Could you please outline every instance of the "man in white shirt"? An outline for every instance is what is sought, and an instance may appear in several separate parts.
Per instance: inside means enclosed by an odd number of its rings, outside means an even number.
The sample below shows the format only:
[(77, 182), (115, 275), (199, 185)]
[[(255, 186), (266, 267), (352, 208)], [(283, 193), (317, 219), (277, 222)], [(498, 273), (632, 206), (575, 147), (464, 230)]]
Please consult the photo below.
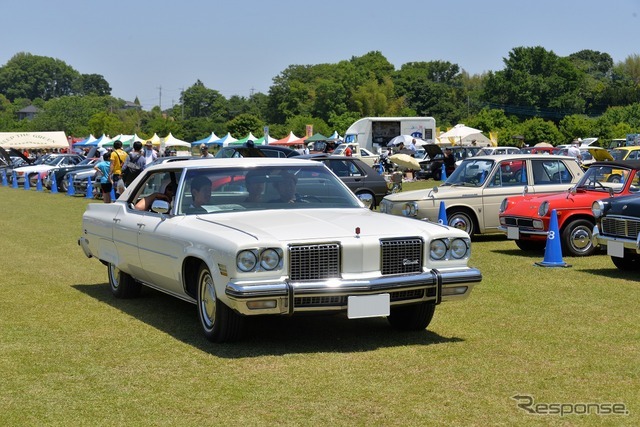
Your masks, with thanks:
[(145, 166), (157, 159), (157, 154), (156, 152), (153, 148), (152, 141), (148, 139), (145, 144), (144, 156), (145, 160)]
[(579, 144), (577, 140), (573, 140), (571, 147), (569, 147), (566, 154), (575, 158), (579, 161), (581, 160), (580, 148), (579, 150), (578, 145)]

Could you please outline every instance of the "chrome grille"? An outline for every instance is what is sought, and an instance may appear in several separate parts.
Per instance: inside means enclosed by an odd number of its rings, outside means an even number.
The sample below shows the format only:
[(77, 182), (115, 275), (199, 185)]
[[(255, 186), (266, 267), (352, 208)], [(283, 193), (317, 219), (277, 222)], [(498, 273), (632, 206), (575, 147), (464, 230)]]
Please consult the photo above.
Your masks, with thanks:
[(410, 273), (421, 272), (423, 260), (423, 241), (419, 238), (402, 238), (398, 239), (386, 239), (380, 241), (381, 251), (381, 269), (382, 275), (405, 274)]
[(340, 246), (336, 243), (326, 243), (324, 244), (317, 244), (293, 246), (289, 246), (290, 269), (289, 274), (291, 281), (317, 280), (321, 279), (340, 278)]
[(627, 238), (635, 240), (640, 232), (640, 221), (632, 219), (627, 219), (612, 217), (602, 217), (602, 231), (603, 235)]

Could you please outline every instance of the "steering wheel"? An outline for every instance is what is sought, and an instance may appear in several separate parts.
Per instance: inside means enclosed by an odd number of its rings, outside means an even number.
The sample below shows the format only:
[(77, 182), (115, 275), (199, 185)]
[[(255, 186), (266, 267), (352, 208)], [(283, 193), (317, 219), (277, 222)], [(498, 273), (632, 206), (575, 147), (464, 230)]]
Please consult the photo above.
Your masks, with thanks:
[(594, 181), (596, 180), (592, 181), (591, 181), (587, 187), (592, 187), (595, 189), (597, 186), (602, 188), (603, 190), (608, 191), (608, 188), (601, 183), (600, 181)]

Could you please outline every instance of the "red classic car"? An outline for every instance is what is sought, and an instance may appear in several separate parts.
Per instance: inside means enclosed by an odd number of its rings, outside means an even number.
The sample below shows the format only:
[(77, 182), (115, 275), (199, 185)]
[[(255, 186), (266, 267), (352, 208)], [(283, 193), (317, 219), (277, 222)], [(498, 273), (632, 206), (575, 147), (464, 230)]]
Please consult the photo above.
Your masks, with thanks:
[(543, 249), (546, 243), (551, 213), (555, 209), (557, 214), (558, 224), (563, 252), (571, 256), (586, 256), (592, 254), (596, 249), (591, 242), (592, 232), (595, 222), (591, 207), (594, 201), (606, 198), (640, 193), (640, 161), (610, 161), (594, 163), (576, 185), (567, 191), (550, 195), (526, 195), (510, 197), (503, 200), (499, 212), (500, 225), (499, 229), (506, 234), (509, 239), (514, 239), (519, 248), (526, 251)]

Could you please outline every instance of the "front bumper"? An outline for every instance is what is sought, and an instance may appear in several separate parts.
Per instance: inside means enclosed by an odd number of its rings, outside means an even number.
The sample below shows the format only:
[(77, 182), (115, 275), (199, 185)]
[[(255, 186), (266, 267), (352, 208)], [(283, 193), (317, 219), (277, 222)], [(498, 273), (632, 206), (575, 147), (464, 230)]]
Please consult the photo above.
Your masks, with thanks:
[(347, 280), (337, 279), (303, 282), (275, 281), (270, 283), (245, 281), (231, 281), (226, 285), (225, 294), (229, 307), (244, 315), (291, 314), (303, 312), (334, 312), (347, 310), (348, 296), (390, 294), (390, 305), (394, 306), (432, 301), (436, 304), (449, 300), (464, 299), (469, 295), (475, 284), (483, 280), (480, 271), (474, 268), (465, 267), (446, 271), (433, 270), (418, 274), (379, 277), (368, 280)]
[(547, 238), (548, 231), (540, 230), (535, 230), (529, 229), (513, 226), (504, 226), (500, 225), (497, 229), (501, 232), (505, 234), (507, 238), (516, 240), (522, 237), (539, 240), (543, 240)]
[(606, 236), (601, 234), (601, 233), (597, 224), (593, 229), (591, 241), (594, 246), (607, 246), (607, 252), (611, 255), (611, 246), (622, 246), (625, 250), (629, 250), (633, 251), (638, 254), (640, 254), (640, 233), (636, 239), (620, 237)]

